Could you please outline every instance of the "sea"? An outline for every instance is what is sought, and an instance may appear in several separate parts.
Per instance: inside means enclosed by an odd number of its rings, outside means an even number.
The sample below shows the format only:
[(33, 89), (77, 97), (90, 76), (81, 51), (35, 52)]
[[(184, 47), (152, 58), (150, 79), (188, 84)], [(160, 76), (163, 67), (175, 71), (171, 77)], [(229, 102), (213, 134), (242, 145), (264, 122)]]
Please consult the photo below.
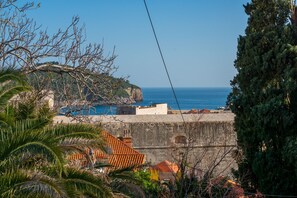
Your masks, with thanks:
[[(209, 88), (174, 88), (176, 95), (181, 110), (202, 109), (217, 109), (226, 106), (227, 95), (231, 92), (231, 88), (225, 87), (213, 87)], [(169, 108), (174, 110), (178, 110), (178, 106), (172, 90), (171, 88), (142, 88), (143, 96), (144, 100), (141, 102), (139, 102), (132, 105), (139, 106), (147, 106), (151, 105), (155, 103), (167, 103)], [(108, 115), (112, 115), (116, 113), (116, 106), (96, 106), (90, 110), (88, 114), (95, 115), (99, 115), (103, 114)]]

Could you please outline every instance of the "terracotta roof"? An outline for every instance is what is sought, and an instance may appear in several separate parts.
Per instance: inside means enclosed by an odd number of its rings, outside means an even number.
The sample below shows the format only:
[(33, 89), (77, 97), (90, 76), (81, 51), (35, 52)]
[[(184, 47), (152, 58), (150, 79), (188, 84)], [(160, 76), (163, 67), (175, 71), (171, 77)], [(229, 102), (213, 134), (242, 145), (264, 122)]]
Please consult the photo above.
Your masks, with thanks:
[(259, 192), (256, 192), (253, 196), (245, 195), (244, 190), (239, 184), (234, 181), (230, 180), (231, 179), (226, 180), (225, 177), (221, 176), (218, 177), (211, 180), (211, 185), (213, 186), (217, 186), (217, 184), (219, 188), (223, 188), (228, 189), (228, 193), (225, 194), (225, 197), (228, 198), (235, 198), (233, 197), (239, 198), (243, 198), (256, 197), (261, 198), (265, 197)]
[(192, 109), (186, 113), (191, 114), (197, 114), (198, 112), (198, 110), (194, 109)]
[[(107, 147), (110, 148), (111, 153), (106, 153), (101, 150), (94, 150), (94, 154), (95, 158), (99, 160), (102, 159), (108, 159), (108, 163), (117, 168), (123, 168), (135, 165), (141, 165), (143, 164), (145, 160), (145, 156), (127, 145), (122, 141), (112, 135), (106, 131), (102, 131), (101, 133), (104, 138), (105, 138)], [(78, 154), (73, 154), (68, 157), (69, 160), (86, 160), (85, 156), (80, 153), (76, 153)]]
[(200, 113), (210, 113), (211, 111), (207, 109), (203, 109), (198, 112)]
[(102, 131), (102, 135), (105, 139), (107, 143), (107, 145), (111, 148), (113, 153), (111, 154), (140, 154), (140, 153), (127, 145), (124, 142), (113, 136), (109, 133), (106, 131)]
[(157, 170), (161, 172), (164, 172), (177, 173), (179, 169), (178, 165), (172, 162), (170, 162), (166, 160), (163, 161), (158, 164), (154, 166), (153, 165), (153, 169)]
[(144, 155), (142, 154), (117, 154), (115, 155), (111, 155), (109, 159), (109, 163), (115, 167), (123, 168), (136, 165), (142, 165), (144, 162)]
[(179, 169), (178, 165), (172, 162), (165, 160), (154, 166), (150, 169), (151, 175), (151, 179), (153, 179), (157, 181), (159, 180), (161, 181), (165, 180), (169, 180), (173, 182), (174, 182), (175, 178), (176, 175)]

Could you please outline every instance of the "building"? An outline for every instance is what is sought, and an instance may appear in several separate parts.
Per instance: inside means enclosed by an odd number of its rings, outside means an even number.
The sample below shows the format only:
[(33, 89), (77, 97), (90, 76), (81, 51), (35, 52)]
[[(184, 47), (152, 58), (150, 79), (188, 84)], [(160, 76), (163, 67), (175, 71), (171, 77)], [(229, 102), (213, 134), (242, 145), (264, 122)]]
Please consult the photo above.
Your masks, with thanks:
[(177, 164), (166, 160), (163, 161), (157, 164), (150, 169), (151, 175), (154, 177), (151, 177), (151, 179), (159, 181), (169, 181), (174, 182), (176, 177), (179, 170), (179, 168)]
[(166, 103), (162, 104), (153, 104), (149, 106), (129, 106), (127, 105), (123, 106), (119, 106), (117, 109), (117, 114), (120, 115), (166, 115), (168, 111), (168, 108)]
[(52, 109), (54, 108), (54, 92), (51, 90), (43, 90), (39, 92), (37, 91), (23, 92), (21, 93), (16, 95), (9, 100), (10, 103), (15, 106), (19, 104), (17, 103), (23, 102), (31, 98), (33, 97), (31, 96), (35, 96), (35, 98), (39, 98), (39, 99), (35, 101), (39, 102), (37, 104), (38, 106), (43, 105), (48, 105), (49, 108)]
[(189, 114), (183, 114), (182, 118), (180, 114), (156, 115), (119, 115), (115, 118), (111, 117), (100, 117), (101, 124), (103, 129), (110, 131), (110, 133), (116, 136), (123, 136), (123, 130), (129, 130), (133, 140), (133, 148), (146, 155), (146, 160), (154, 165), (166, 160), (173, 162), (177, 162), (181, 154), (183, 154), (185, 146), (190, 146), (191, 148), (188, 154), (188, 161), (193, 166), (197, 164), (197, 168), (201, 169), (203, 172), (208, 171), (211, 166), (213, 166), (214, 162), (220, 160), (220, 164), (215, 169), (214, 175), (218, 174), (231, 175), (231, 168), (237, 169), (237, 165), (232, 156), (233, 150), (236, 150), (237, 143), (237, 139), (233, 124), (234, 118), (234, 114), (226, 112), (221, 113)]
[[(230, 112), (221, 112), (219, 113), (185, 114), (181, 118), (181, 114), (155, 115), (128, 115), (106, 116), (89, 116), (90, 120), (95, 123), (100, 122), (103, 129), (108, 131), (116, 137), (125, 137), (124, 131), (129, 131), (133, 140), (133, 148), (146, 156), (146, 161), (154, 165), (166, 160), (173, 162), (177, 162), (185, 147), (190, 144), (191, 149), (188, 155), (188, 161), (192, 166), (196, 164), (198, 168), (202, 171), (202, 174), (215, 164), (214, 162), (220, 160), (219, 165), (215, 167), (214, 176), (221, 175), (227, 175), (232, 176), (232, 169), (237, 169), (237, 165), (232, 154), (236, 151), (237, 145), (237, 137), (234, 128), (234, 115)], [(60, 123), (62, 119), (64, 123), (74, 123), (79, 121), (74, 121), (70, 118), (62, 116), (58, 116), (54, 118), (54, 123)]]

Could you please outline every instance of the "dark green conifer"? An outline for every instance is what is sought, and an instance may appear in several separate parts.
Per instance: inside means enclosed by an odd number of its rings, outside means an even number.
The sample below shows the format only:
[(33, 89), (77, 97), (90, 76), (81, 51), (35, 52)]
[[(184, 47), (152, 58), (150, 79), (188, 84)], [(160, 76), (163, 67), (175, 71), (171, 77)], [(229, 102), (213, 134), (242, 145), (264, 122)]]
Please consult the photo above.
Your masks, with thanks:
[(238, 40), (238, 47), (237, 58), (235, 62), (235, 66), (238, 72), (231, 83), (233, 88), (229, 98), (230, 105), (232, 110), (236, 115), (235, 122), (235, 129), (237, 133), (239, 150), (242, 154), (242, 158), (238, 161), (239, 165), (239, 169), (236, 174), (246, 191), (254, 191), (259, 189), (262, 193), (284, 195), (297, 195), (297, 90), (297, 64), (296, 27), (290, 23), (289, 18), (291, 13), (289, 0), (253, 0), (244, 6), (246, 14), (249, 16), (248, 23), (244, 36), (240, 36)]

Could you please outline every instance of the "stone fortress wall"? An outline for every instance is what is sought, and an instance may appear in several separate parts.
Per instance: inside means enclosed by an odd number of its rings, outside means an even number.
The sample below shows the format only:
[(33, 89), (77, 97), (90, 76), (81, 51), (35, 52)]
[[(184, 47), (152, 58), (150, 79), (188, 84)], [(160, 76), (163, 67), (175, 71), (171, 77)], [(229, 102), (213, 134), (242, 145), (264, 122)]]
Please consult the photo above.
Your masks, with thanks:
[[(221, 174), (228, 175), (232, 168), (236, 168), (236, 164), (232, 156), (232, 150), (236, 149), (236, 134), (233, 127), (234, 118), (234, 114), (228, 112), (224, 113), (196, 114), (184, 114), (182, 118), (181, 115), (128, 115), (106, 116), (91, 116), (92, 122), (100, 122), (103, 128), (112, 134), (117, 137), (123, 137), (128, 135), (132, 137), (133, 144), (133, 148), (146, 155), (146, 161), (155, 164), (164, 160), (168, 160), (177, 163), (181, 155), (187, 151), (190, 165), (200, 171), (205, 171), (209, 170), (220, 162), (215, 171), (216, 174)], [(69, 121), (65, 120), (64, 123)]]

